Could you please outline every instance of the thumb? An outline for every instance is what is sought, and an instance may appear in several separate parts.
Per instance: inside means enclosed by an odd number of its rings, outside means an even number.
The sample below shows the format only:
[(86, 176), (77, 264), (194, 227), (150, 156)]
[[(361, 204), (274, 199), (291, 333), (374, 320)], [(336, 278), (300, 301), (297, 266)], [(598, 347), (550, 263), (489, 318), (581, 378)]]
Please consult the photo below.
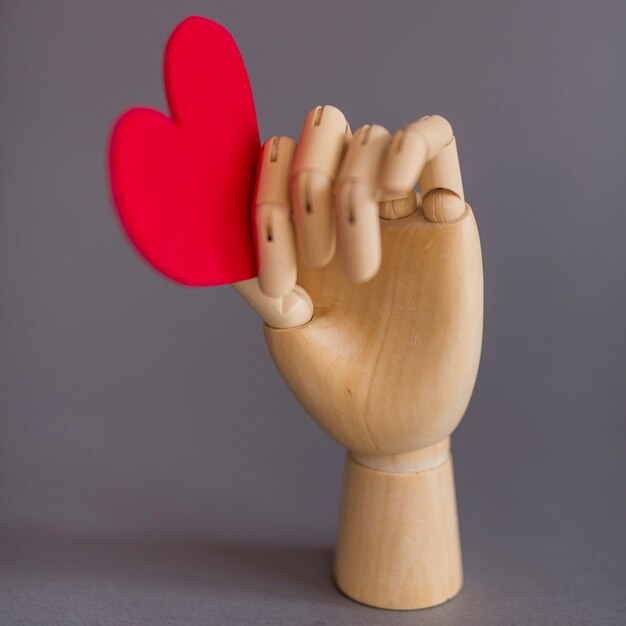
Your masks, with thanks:
[(285, 296), (277, 297), (271, 297), (264, 294), (259, 285), (257, 278), (246, 280), (231, 284), (264, 321), (267, 326), (280, 329), (297, 327), (309, 322), (313, 315), (313, 304), (307, 292), (297, 284), (292, 291)]

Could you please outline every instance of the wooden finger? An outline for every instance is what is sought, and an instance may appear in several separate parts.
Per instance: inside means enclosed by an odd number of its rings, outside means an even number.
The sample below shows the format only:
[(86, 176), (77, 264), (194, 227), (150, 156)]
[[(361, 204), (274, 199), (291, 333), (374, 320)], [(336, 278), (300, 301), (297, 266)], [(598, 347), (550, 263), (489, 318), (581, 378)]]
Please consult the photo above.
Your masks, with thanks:
[(402, 194), (413, 188), (419, 179), (419, 183), (422, 200), (422, 207), (427, 220), (440, 222), (449, 221), (462, 215), (465, 209), (465, 203), (455, 138), (449, 122), (439, 115), (425, 117), (397, 131), (392, 140), (380, 178), (381, 187), (388, 192)]
[(364, 282), (372, 278), (378, 271), (381, 261), (381, 237), (380, 232), (377, 177), (381, 162), (391, 139), (389, 132), (380, 125), (368, 125), (360, 128), (355, 134), (349, 146), (338, 176), (335, 192), (335, 203), (337, 215), (338, 241), (338, 248), (343, 270), (350, 279), (356, 282)]
[(255, 220), (259, 284), (265, 294), (272, 297), (279, 297), (291, 292), (296, 283), (297, 267), (294, 234), (292, 225), (289, 186), (289, 179), (296, 149), (296, 142), (288, 137), (273, 137), (263, 145), (257, 171), (257, 178), (253, 203)]
[(306, 117), (296, 154), (291, 177), (291, 191), (298, 248), (302, 259), (305, 264), (312, 267), (321, 267), (327, 264), (334, 256), (336, 241), (336, 230), (332, 199), (334, 182), (344, 150), (350, 136), (350, 130), (344, 115), (336, 108), (331, 106), (315, 107)]
[(434, 222), (446, 222), (460, 217), (465, 211), (465, 202), (460, 167), (455, 137), (452, 141), (443, 148), (440, 153), (426, 163), (419, 179), (419, 185), (422, 196), (422, 209), (427, 220)]
[(379, 214), (382, 219), (393, 220), (406, 217), (413, 213), (421, 203), (421, 198), (420, 194), (412, 191), (409, 195), (400, 195), (386, 192), (382, 192), (379, 201)]

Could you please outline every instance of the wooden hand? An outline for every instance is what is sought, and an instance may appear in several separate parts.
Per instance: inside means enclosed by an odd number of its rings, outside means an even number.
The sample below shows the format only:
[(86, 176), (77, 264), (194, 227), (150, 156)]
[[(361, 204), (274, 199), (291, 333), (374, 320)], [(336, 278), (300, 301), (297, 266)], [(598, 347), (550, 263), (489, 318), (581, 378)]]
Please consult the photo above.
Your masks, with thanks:
[[(448, 437), (462, 418), (473, 389), (479, 361), (482, 333), (482, 264), (478, 233), (471, 209), (465, 204), (455, 142), (449, 123), (435, 115), (401, 129), (392, 137), (380, 126), (363, 126), (352, 136), (343, 114), (333, 107), (317, 107), (307, 116), (299, 145), (287, 137), (273, 138), (264, 143), (257, 181), (255, 200), (259, 279), (237, 285), (266, 321), (266, 339), (277, 367), (306, 410), (334, 439), (350, 450), (336, 567), (337, 584), (349, 595), (365, 603), (392, 608), (414, 608), (434, 605), (456, 594), (462, 582), (454, 492)], [(384, 537), (393, 531), (397, 535), (395, 545)], [(419, 178), (421, 197), (412, 190)]]

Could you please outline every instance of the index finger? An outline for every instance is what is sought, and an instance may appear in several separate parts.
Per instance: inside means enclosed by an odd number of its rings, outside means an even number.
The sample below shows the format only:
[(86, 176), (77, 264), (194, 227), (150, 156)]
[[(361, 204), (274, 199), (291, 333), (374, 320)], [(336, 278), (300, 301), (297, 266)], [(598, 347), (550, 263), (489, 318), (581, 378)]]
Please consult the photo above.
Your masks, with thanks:
[(289, 176), (296, 148), (295, 141), (288, 137), (273, 137), (263, 145), (258, 167), (253, 204), (256, 229), (256, 241), (259, 270), (259, 284), (263, 292), (268, 296), (279, 297), (289, 293), (295, 287), (297, 274), (294, 234), (291, 222), (291, 209), (289, 195)]

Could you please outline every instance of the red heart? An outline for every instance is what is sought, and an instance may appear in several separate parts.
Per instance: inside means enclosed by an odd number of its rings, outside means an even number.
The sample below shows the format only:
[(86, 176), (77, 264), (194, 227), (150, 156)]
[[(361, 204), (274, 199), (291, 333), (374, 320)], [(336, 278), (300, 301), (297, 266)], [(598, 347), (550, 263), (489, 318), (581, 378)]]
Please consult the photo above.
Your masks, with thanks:
[(172, 118), (150, 108), (134, 108), (123, 114), (116, 122), (110, 140), (110, 176), (113, 199), (123, 226), (131, 241), (151, 265), (173, 280), (191, 286), (224, 284), (256, 276), (250, 213), (250, 205), (260, 141), (252, 92), (244, 64), (234, 39), (222, 25), (201, 17), (189, 17), (177, 26), (167, 43), (164, 61), (165, 88)]

